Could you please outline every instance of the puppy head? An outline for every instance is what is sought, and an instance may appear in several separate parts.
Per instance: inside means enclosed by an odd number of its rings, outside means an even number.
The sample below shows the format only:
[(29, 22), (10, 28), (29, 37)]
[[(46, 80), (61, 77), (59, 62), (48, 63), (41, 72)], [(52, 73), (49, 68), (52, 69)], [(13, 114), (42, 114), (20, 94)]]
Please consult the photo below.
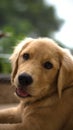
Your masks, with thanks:
[(61, 97), (61, 93), (64, 88), (72, 85), (73, 77), (72, 79), (73, 69), (72, 71), (73, 64), (73, 60), (70, 54), (68, 54), (65, 50), (61, 48), (55, 43), (51, 39), (45, 38), (40, 38), (36, 39), (29, 39), (25, 40), (18, 45), (15, 49), (15, 50), (10, 59), (11, 59), (13, 71), (12, 69), (12, 82), (16, 88), (16, 92), (20, 99), (29, 101), (34, 100), (36, 100), (45, 96), (47, 96), (51, 95), (58, 90), (59, 96), (60, 97)]

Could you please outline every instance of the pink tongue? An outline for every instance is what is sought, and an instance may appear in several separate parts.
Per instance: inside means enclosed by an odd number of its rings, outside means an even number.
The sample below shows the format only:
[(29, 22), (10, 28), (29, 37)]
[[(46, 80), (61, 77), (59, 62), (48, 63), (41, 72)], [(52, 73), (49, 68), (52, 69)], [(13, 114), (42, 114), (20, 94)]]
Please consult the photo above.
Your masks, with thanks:
[(24, 97), (26, 97), (30, 95), (22, 89), (18, 88), (16, 88), (16, 92), (19, 96)]

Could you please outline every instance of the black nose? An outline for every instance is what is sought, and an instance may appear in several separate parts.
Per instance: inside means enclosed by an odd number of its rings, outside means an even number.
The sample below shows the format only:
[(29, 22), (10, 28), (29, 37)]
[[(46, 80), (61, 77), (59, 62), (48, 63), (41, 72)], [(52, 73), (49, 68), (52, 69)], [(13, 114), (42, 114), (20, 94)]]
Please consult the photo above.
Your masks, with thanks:
[(26, 86), (30, 85), (33, 81), (32, 77), (28, 74), (27, 73), (24, 73), (20, 74), (18, 78), (20, 86), (21, 85), (22, 86)]

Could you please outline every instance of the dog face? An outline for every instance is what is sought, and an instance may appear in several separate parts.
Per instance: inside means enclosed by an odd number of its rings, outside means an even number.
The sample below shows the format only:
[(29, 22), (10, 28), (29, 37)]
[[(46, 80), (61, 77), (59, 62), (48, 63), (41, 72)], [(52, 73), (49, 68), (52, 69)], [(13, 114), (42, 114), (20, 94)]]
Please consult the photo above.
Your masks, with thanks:
[(70, 54), (68, 54), (65, 50), (61, 48), (55, 43), (51, 39), (45, 38), (31, 39), (31, 38), (24, 41), (17, 46), (11, 58), (13, 70), (12, 71), (12, 82), (16, 88), (16, 93), (21, 100), (23, 100), (30, 101), (39, 99), (43, 97), (52, 95), (53, 93), (58, 91), (59, 96), (60, 98), (62, 89), (68, 86), (69, 87), (70, 83), (71, 85), (73, 80), (71, 77), (70, 80), (68, 74), (72, 75), (73, 73), (72, 66), (73, 68), (73, 60)]

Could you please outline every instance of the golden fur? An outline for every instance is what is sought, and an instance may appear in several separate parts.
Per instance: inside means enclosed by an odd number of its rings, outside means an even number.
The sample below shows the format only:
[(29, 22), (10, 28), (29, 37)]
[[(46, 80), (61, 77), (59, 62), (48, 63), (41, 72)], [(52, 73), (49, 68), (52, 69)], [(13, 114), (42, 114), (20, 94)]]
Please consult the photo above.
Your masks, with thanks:
[[(68, 52), (64, 49), (60, 47), (52, 40), (48, 38), (36, 38), (38, 39), (27, 38), (17, 45), (10, 59), (12, 64), (12, 83), (14, 87), (18, 89), (19, 85), (19, 81), (18, 79), (20, 74), (25, 73), (31, 76), (33, 80), (33, 82), (25, 88), (25, 90), (30, 96), (26, 96), (25, 98), (18, 96), (16, 96), (20, 99), (20, 103), (17, 108), (12, 108), (0, 111), (0, 130), (73, 130), (73, 59), (70, 53)], [(20, 95), (25, 95), (21, 91)], [(25, 57), (22, 56), (25, 54)], [(29, 57), (26, 55), (29, 54)], [(52, 63), (49, 65), (47, 64)]]

